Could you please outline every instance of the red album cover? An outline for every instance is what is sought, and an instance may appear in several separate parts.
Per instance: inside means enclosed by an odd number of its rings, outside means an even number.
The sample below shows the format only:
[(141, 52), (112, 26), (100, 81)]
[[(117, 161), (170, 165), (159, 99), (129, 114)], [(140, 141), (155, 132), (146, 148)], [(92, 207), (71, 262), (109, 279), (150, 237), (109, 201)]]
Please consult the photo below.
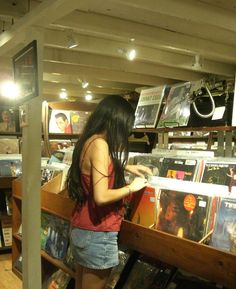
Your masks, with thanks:
[(157, 213), (156, 208), (156, 195), (155, 188), (151, 187), (146, 187), (145, 189), (140, 191), (141, 192), (136, 193), (135, 197), (134, 204), (131, 215), (131, 221), (149, 228), (154, 226), (156, 218)]

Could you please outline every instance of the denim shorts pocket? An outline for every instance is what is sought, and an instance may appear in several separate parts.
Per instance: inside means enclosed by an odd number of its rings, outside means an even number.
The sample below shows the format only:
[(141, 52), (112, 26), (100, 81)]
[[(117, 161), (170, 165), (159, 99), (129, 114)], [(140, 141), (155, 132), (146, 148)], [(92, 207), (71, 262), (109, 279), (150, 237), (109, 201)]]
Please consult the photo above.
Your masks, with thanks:
[(82, 249), (84, 248), (90, 243), (91, 237), (92, 232), (90, 231), (80, 229), (76, 228), (73, 228), (71, 232), (71, 241), (74, 246), (79, 248)]

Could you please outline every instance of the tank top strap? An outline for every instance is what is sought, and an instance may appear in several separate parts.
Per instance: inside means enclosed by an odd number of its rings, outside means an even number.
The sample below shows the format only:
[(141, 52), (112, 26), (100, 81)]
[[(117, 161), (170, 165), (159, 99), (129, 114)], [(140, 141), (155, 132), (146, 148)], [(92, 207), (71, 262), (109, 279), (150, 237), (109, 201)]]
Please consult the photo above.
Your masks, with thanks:
[(92, 141), (96, 141), (95, 140), (100, 138), (103, 139), (102, 137), (97, 137), (93, 139), (88, 143), (88, 144), (83, 153), (82, 158), (80, 162), (80, 163), (81, 168), (84, 160), (84, 157), (91, 144), (94, 142)]

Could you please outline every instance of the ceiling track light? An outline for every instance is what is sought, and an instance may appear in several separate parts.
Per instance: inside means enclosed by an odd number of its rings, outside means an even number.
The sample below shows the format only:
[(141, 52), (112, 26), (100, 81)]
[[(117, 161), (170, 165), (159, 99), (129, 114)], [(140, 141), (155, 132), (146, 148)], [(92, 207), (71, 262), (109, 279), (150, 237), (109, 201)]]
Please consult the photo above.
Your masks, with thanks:
[(92, 98), (92, 94), (89, 93), (85, 95), (85, 100), (87, 101), (91, 101), (93, 97)]
[(61, 99), (68, 99), (68, 94), (66, 90), (67, 89), (62, 88), (60, 91), (59, 96)]
[(84, 80), (84, 81), (81, 82), (82, 89), (83, 87), (84, 89), (88, 87), (89, 86), (89, 82), (88, 82)]
[(201, 69), (203, 65), (202, 63), (202, 59), (200, 55), (195, 55), (194, 59), (194, 63), (192, 65), (193, 68), (196, 69)]
[(133, 48), (129, 49), (119, 48), (118, 51), (119, 53), (125, 55), (128, 60), (131, 61), (132, 61), (136, 58), (137, 54), (135, 49)]
[(73, 30), (72, 32), (71, 30), (67, 36), (67, 48), (71, 49), (77, 47), (78, 45), (78, 43), (75, 38), (73, 34)]

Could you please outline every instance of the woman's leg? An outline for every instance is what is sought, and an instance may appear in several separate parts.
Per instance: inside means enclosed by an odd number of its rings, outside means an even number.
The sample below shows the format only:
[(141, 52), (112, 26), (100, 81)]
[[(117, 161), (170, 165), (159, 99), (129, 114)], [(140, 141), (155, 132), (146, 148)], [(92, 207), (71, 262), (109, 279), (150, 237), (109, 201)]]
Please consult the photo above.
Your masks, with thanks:
[(86, 267), (81, 267), (77, 269), (76, 276), (76, 289), (103, 289), (109, 276), (111, 269), (100, 270), (85, 268)]
[(79, 265), (78, 264), (76, 268), (75, 281), (75, 289), (82, 289), (82, 285), (83, 271), (83, 267)]

